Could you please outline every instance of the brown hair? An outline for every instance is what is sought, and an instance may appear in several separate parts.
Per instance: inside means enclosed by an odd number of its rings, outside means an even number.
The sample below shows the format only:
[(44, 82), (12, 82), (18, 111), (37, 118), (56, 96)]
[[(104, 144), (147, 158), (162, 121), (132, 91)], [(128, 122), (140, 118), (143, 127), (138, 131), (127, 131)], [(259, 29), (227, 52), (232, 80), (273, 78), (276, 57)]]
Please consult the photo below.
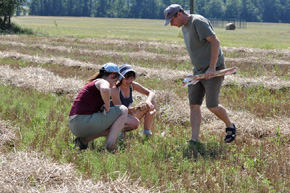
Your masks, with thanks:
[(179, 12), (184, 13), (182, 14), (186, 14), (183, 8), (180, 8)]
[[(136, 75), (134, 71), (131, 71), (127, 72), (125, 75), (124, 73), (125, 78), (134, 77), (135, 79)], [(123, 77), (118, 83), (116, 86), (117, 87), (119, 87), (122, 83)]]
[(99, 78), (106, 77), (110, 75), (111, 73), (112, 72), (108, 72), (103, 68), (105, 67), (102, 67), (99, 72), (96, 73), (87, 79), (86, 84), (87, 84)]

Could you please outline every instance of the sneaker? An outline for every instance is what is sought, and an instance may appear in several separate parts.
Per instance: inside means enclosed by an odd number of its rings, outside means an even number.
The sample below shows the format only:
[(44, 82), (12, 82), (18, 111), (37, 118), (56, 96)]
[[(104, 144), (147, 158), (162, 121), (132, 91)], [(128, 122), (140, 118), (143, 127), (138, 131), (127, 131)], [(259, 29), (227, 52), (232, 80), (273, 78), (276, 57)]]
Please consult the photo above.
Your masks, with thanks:
[(149, 130), (145, 130), (144, 128), (143, 132), (143, 136), (149, 136), (147, 137), (152, 136), (152, 132)]
[(83, 140), (85, 139), (78, 137), (74, 140), (75, 148), (79, 148), (80, 150), (84, 150), (88, 148), (88, 143)]
[(115, 154), (116, 153), (116, 149), (115, 148), (113, 149), (106, 148), (106, 150), (108, 153)]
[(118, 137), (119, 142), (120, 141), (124, 141), (125, 136), (125, 132), (120, 132), (119, 136)]

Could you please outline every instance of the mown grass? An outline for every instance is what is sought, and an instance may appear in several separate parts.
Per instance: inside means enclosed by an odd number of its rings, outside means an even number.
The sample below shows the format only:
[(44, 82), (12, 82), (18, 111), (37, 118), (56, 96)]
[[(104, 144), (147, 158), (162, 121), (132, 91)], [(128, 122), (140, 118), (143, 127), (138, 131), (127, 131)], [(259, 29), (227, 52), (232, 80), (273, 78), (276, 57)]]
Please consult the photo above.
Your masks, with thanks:
[[(180, 29), (168, 26), (166, 27), (163, 26), (164, 20), (129, 19), (107, 18), (88, 18), (82, 17), (78, 18), (70, 17), (37, 17), (27, 16), (25, 17), (13, 17), (13, 21), (21, 26), (31, 28), (36, 33), (43, 35), (64, 36), (68, 36), (82, 38), (86, 37), (105, 38), (117, 38), (133, 40), (142, 40), (147, 41), (152, 40), (183, 43), (183, 39), (180, 36)], [(290, 41), (288, 37), (290, 34), (289, 27), (290, 29), (290, 24), (268, 23), (247, 23), (247, 29), (237, 29), (234, 31), (228, 31), (223, 28), (216, 28), (215, 30), (220, 40), (222, 46), (235, 47), (244, 47), (268, 49), (289, 49)]]
[[(75, 163), (78, 168), (88, 177), (99, 178), (110, 174), (113, 179), (118, 177), (117, 171), (128, 174), (135, 180), (141, 179), (144, 186), (149, 187), (156, 186), (163, 190), (171, 192), (202, 192), (206, 191), (225, 192), (244, 192), (248, 191), (261, 192), (285, 192), (290, 191), (289, 177), (289, 158), (289, 150), (285, 144), (285, 139), (278, 134), (279, 128), (277, 128), (277, 134), (275, 138), (262, 140), (259, 144), (254, 143), (249, 139), (237, 139), (235, 144), (227, 145), (222, 140), (224, 136), (220, 134), (214, 135), (202, 134), (203, 145), (197, 148), (193, 148), (186, 144), (185, 139), (190, 137), (189, 130), (181, 126), (171, 126), (160, 123), (155, 124), (156, 137), (149, 139), (141, 138), (140, 129), (129, 134), (125, 142), (114, 155), (103, 151), (105, 138), (96, 139), (94, 145), (86, 151), (80, 152), (71, 147), (73, 137), (69, 131), (66, 116), (70, 108), (70, 102), (66, 97), (40, 93), (29, 89), (13, 88), (0, 84), (0, 101), (0, 117), (5, 120), (9, 120), (14, 124), (19, 126), (22, 139), (17, 149), (30, 149), (43, 152), (56, 160)], [(167, 131), (172, 137), (161, 137), (161, 131)]]
[[(266, 117), (285, 116), (287, 117), (289, 113), (290, 103), (290, 96), (286, 93), (289, 93), (289, 88), (284, 88), (278, 89), (272, 88), (266, 88), (262, 86), (252, 86), (240, 87), (237, 83), (233, 83), (221, 89), (220, 103), (225, 105), (236, 111), (243, 111), (255, 114), (256, 116), (264, 118)], [(41, 66), (46, 69), (61, 77), (66, 78), (70, 78), (76, 76), (83, 80), (87, 80), (88, 74), (93, 74), (96, 72), (92, 69), (69, 67), (62, 66), (57, 64), (42, 64), (30, 62), (23, 60), (17, 60), (17, 62), (12, 59), (0, 59), (1, 65), (8, 65), (14, 68), (20, 68), (32, 66), (36, 67)], [(162, 90), (159, 85), (166, 85), (166, 89), (171, 91), (176, 94), (180, 99), (187, 100), (186, 88), (182, 87), (182, 80), (163, 80), (156, 78), (145, 77), (141, 77), (136, 80), (146, 87), (155, 90)], [(257, 76), (258, 71), (252, 73), (248, 72), (243, 73), (247, 76), (251, 76), (253, 77)], [(277, 70), (277, 74), (278, 73), (283, 71)], [(260, 74), (265, 74), (265, 72), (260, 72)], [(269, 72), (272, 70), (270, 68)]]
[[(278, 89), (272, 88), (266, 88), (262, 86), (252, 86), (240, 87), (237, 83), (233, 83), (221, 89), (220, 103), (225, 105), (236, 111), (243, 111), (255, 114), (256, 116), (264, 118), (266, 117), (285, 116), (287, 117), (289, 113), (288, 110), (290, 107), (290, 96), (286, 93), (289, 93), (289, 87)], [(30, 62), (23, 60), (17, 60), (17, 62), (12, 59), (0, 59), (1, 65), (8, 65), (13, 68), (20, 68), (32, 66), (36, 67), (40, 66), (54, 73), (54, 74), (64, 78), (78, 77), (83, 80), (87, 80), (88, 74), (93, 74), (96, 72), (92, 69), (69, 67), (63, 66), (56, 64), (42, 64)], [(155, 90), (162, 90), (159, 85), (166, 85), (166, 89), (171, 91), (176, 94), (180, 99), (187, 100), (186, 88), (182, 87), (182, 80), (163, 80), (156, 78), (144, 77), (144, 76), (137, 79), (137, 81), (146, 87)], [(244, 72), (245, 77), (255, 77), (262, 74), (271, 73), (271, 70), (274, 70), (274, 67), (267, 70), (267, 72), (264, 71), (260, 72), (256, 66), (256, 72), (248, 71)], [(290, 68), (280, 65), (281, 69), (275, 68), (278, 76), (283, 72), (283, 68)], [(276, 73), (272, 71), (272, 75)], [(254, 66), (252, 66), (253, 70)]]
[[(95, 47), (102, 53), (94, 53), (93, 45), (87, 43), (87, 47), (91, 47), (88, 52), (84, 52), (81, 50), (88, 50), (82, 48), (86, 46), (85, 43), (74, 45), (66, 45), (66, 47), (72, 51), (61, 50), (56, 49), (58, 45), (49, 49), (41, 48), (38, 46), (30, 46), (27, 43), (27, 47), (17, 46), (4, 43), (0, 45), (0, 50), (9, 52), (12, 51), (19, 53), (31, 55), (36, 55), (46, 57), (63, 57), (85, 62), (100, 64), (110, 62), (114, 62), (118, 64), (128, 63), (143, 67), (160, 69), (164, 69), (164, 68), (180, 70), (189, 72), (192, 67), (188, 59), (179, 59), (187, 56), (186, 50), (178, 49), (178, 54), (171, 52), (167, 55), (164, 54), (149, 56), (145, 54), (143, 58), (142, 55), (133, 54), (129, 56), (132, 47), (137, 47), (136, 45), (132, 46), (128, 44), (122, 46), (126, 51), (120, 51), (119, 46), (110, 45), (106, 45), (108, 50), (104, 51), (100, 45)], [(287, 54), (279, 53), (279, 51), (264, 53), (263, 51), (256, 53), (247, 53), (243, 50), (239, 51), (226, 51), (225, 56), (233, 59), (226, 58), (226, 66), (231, 67), (236, 66), (239, 70), (239, 74), (246, 77), (254, 77), (266, 75), (271, 76), (278, 76), (286, 80), (289, 80), (290, 72), (290, 67), (287, 63)], [(150, 46), (144, 46), (141, 51), (144, 49), (150, 49), (152, 54), (160, 52), (167, 52), (168, 48), (154, 48)], [(235, 58), (239, 58), (243, 60), (235, 60)], [(287, 64), (278, 64), (282, 62), (281, 61)], [(110, 51), (115, 51), (117, 52), (110, 53)], [(59, 45), (63, 45), (61, 41)], [(255, 56), (255, 59), (250, 57)]]
[[(22, 150), (29, 149), (42, 152), (56, 161), (73, 163), (87, 178), (106, 179), (108, 173), (112, 178), (117, 178), (119, 170), (122, 174), (128, 173), (131, 179), (136, 180), (141, 179), (144, 186), (148, 187), (157, 186), (161, 191), (176, 192), (290, 192), (289, 173), (289, 138), (280, 135), (278, 120), (275, 136), (256, 138), (247, 134), (247, 123), (238, 123), (245, 126), (238, 131), (238, 136), (234, 143), (226, 145), (223, 141), (225, 131), (208, 132), (208, 130), (219, 126), (212, 126), (202, 125), (200, 138), (204, 144), (198, 148), (189, 146), (186, 141), (191, 135), (188, 121), (177, 124), (166, 120), (167, 115), (158, 114), (155, 123), (154, 138), (147, 140), (141, 137), (142, 126), (128, 135), (124, 143), (119, 145), (119, 150), (114, 154), (110, 154), (104, 151), (105, 137), (95, 140), (87, 151), (81, 152), (72, 148), (74, 136), (70, 132), (68, 126), (68, 113), (70, 109), (72, 99), (65, 95), (57, 95), (40, 93), (29, 88), (18, 88), (0, 84), (0, 118), (4, 120), (10, 120), (12, 124), (20, 128), (20, 141), (15, 145), (15, 150)], [(19, 38), (19, 42), (30, 42), (56, 46), (62, 45), (73, 49), (72, 53), (56, 50), (43, 49), (35, 47), (20, 47), (1, 44), (0, 51), (13, 51), (30, 55), (64, 57), (81, 61), (101, 64), (110, 61), (117, 63), (128, 63), (149, 68), (166, 68), (190, 71), (191, 66), (186, 60), (178, 64), (171, 58), (187, 55), (185, 50), (178, 48), (170, 49), (153, 46), (156, 42), (177, 43), (183, 44), (182, 38), (178, 37), (180, 33), (178, 28), (162, 27), (163, 21), (159, 20), (147, 20), (92, 18), (23, 17), (13, 18), (23, 26), (31, 26), (35, 32), (49, 36), (66, 36), (82, 38), (89, 37), (115, 39), (120, 40), (127, 39), (133, 44), (99, 44), (81, 42), (81, 39), (73, 39), (67, 42), (65, 38), (53, 39), (49, 37), (27, 36), (23, 39)], [(260, 86), (241, 87), (233, 83), (221, 90), (220, 103), (227, 107), (238, 112), (247, 112), (251, 115), (266, 119), (287, 118), (290, 105), (289, 88), (281, 89), (271, 89)], [(265, 24), (249, 23), (247, 29), (232, 31), (227, 31), (223, 29), (216, 29), (223, 46), (270, 48), (281, 48), (288, 49), (289, 41), (286, 37), (289, 33), (289, 24)], [(279, 65), (274, 62), (267, 64), (251, 61), (230, 63), (228, 67), (237, 66), (242, 77), (277, 76), (289, 81), (289, 65)], [(92, 69), (77, 67), (69, 67), (56, 64), (31, 62), (11, 59), (0, 59), (0, 64), (18, 68), (32, 66), (40, 66), (62, 77), (77, 77), (84, 80), (90, 75), (96, 72)], [(180, 100), (187, 100), (185, 88), (181, 87), (181, 80), (165, 80), (153, 78), (142, 77), (136, 80), (147, 87), (158, 91), (163, 90), (168, 90), (177, 95)], [(279, 52), (264, 55), (253, 52), (251, 56), (245, 52), (229, 52), (226, 56), (232, 58), (255, 56), (261, 60), (265, 58), (269, 60), (282, 58), (288, 62), (287, 54), (281, 56)], [(166, 54), (169, 59), (159, 58), (129, 58), (126, 53), (143, 50), (160, 54)], [(125, 55), (110, 56), (97, 56), (93, 54), (80, 53), (80, 49), (116, 51), (125, 53)], [(146, 47), (136, 46), (133, 42), (142, 40), (154, 43)], [(12, 147), (7, 147), (6, 151), (10, 151)], [(284, 38), (284, 43), (279, 41)], [(108, 23), (112, 24), (109, 28)]]

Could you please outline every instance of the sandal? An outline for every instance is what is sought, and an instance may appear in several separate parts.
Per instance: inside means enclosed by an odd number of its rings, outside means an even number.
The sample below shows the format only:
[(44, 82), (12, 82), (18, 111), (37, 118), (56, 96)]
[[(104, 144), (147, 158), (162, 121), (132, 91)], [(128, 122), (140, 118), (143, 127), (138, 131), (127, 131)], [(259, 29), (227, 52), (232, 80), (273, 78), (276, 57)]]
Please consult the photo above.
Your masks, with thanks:
[(227, 134), (224, 140), (226, 142), (224, 143), (229, 143), (235, 140), (236, 134), (236, 128), (234, 124), (233, 125), (233, 129), (232, 127), (228, 127), (226, 128), (226, 132), (231, 131), (231, 134)]

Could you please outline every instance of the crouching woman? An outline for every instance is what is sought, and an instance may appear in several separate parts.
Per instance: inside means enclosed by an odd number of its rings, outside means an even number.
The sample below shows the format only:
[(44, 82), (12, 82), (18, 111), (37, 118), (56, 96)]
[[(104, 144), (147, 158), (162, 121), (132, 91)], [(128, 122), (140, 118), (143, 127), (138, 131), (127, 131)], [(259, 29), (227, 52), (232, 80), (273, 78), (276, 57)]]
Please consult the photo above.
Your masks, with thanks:
[[(112, 100), (111, 107), (114, 103), (116, 105), (120, 105), (120, 104), (124, 105), (128, 108), (129, 112), (124, 128), (124, 132), (132, 131), (138, 128), (140, 124), (140, 120), (144, 117), (144, 125), (143, 136), (151, 136), (152, 134), (151, 130), (153, 125), (154, 119), (156, 112), (157, 105), (155, 101), (155, 92), (151, 91), (140, 84), (134, 81), (136, 79), (137, 75), (136, 71), (129, 64), (125, 64), (119, 67), (120, 72), (123, 76), (119, 77), (119, 82), (116, 86), (112, 88)], [(136, 91), (143, 95), (147, 96), (146, 101), (141, 102), (136, 109), (131, 106), (133, 102), (133, 98), (132, 91)]]
[(117, 65), (113, 63), (108, 63), (103, 65), (99, 72), (94, 75), (87, 80), (87, 83), (79, 93), (73, 103), (69, 116), (69, 127), (72, 133), (78, 137), (75, 140), (75, 145), (81, 149), (86, 149), (88, 146), (88, 142), (102, 136), (107, 136), (106, 149), (110, 151), (115, 148), (115, 142), (120, 133), (123, 128), (127, 118), (128, 113), (128, 109), (123, 105), (119, 105), (110, 107), (110, 98), (111, 94), (110, 90), (116, 83), (120, 76), (124, 76), (119, 72), (119, 69)]

